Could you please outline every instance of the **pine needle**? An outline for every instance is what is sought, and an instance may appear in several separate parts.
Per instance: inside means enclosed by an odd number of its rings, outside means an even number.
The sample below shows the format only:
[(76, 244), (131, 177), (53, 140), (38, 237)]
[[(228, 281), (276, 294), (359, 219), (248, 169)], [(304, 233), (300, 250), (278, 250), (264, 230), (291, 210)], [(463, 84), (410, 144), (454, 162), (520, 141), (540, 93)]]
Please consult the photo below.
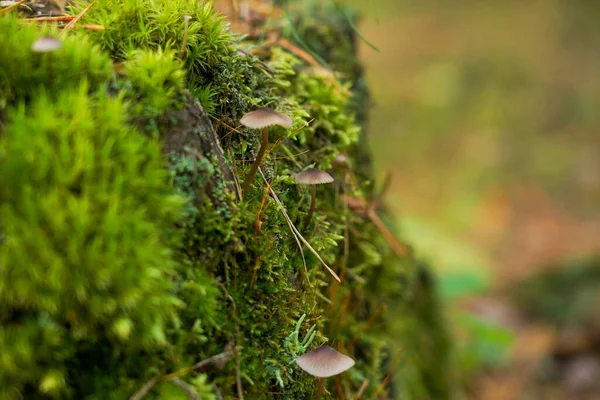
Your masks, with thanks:
[(68, 30), (74, 27), (77, 22), (84, 16), (95, 3), (95, 0), (94, 0), (73, 19), (64, 27), (62, 33), (61, 31), (61, 35)]

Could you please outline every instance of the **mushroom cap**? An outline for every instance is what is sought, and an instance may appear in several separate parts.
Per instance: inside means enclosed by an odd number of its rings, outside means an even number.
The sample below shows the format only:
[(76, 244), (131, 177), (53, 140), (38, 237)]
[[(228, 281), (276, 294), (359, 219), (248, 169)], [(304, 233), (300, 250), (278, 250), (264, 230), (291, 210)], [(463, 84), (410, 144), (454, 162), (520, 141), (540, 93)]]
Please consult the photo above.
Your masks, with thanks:
[(297, 182), (303, 184), (307, 184), (312, 185), (330, 183), (334, 181), (334, 179), (331, 175), (326, 172), (316, 168), (311, 168), (307, 170), (299, 173), (295, 177)]
[(290, 117), (284, 114), (279, 113), (268, 107), (264, 107), (257, 110), (247, 113), (241, 118), (240, 123), (245, 126), (254, 129), (261, 129), (269, 126), (278, 125), (284, 128), (288, 129), (292, 127), (292, 121)]
[(31, 46), (31, 50), (35, 52), (40, 53), (52, 52), (62, 48), (63, 44), (60, 40), (54, 37), (50, 36), (43, 36), (35, 41)]
[(345, 165), (348, 163), (348, 159), (346, 155), (342, 153), (338, 153), (333, 160), (335, 164), (340, 165)]
[(355, 362), (353, 359), (328, 346), (322, 346), (296, 359), (298, 366), (311, 375), (321, 378), (325, 378), (339, 374), (349, 369), (354, 366)]

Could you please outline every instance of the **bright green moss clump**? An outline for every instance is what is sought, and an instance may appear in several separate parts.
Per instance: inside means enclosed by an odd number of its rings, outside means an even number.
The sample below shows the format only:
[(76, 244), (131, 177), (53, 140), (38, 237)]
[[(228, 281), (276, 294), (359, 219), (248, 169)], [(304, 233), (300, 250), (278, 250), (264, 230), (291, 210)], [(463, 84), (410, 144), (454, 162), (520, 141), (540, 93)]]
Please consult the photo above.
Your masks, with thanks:
[(111, 99), (99, 94), (93, 97), (87, 96), (88, 86), (82, 85), (78, 90), (62, 92), (57, 101), (40, 93), (28, 107), (21, 105), (11, 113), (0, 143), (0, 216), (4, 238), (0, 251), (0, 336), (1, 361), (0, 387), (16, 391), (33, 384), (42, 393), (57, 394), (68, 388), (64, 381), (77, 382), (92, 370), (69, 371), (66, 366), (83, 345), (107, 341), (116, 353), (131, 354), (147, 352), (166, 342), (165, 324), (176, 317), (176, 306), (181, 303), (171, 294), (172, 285), (169, 278), (175, 267), (166, 235), (180, 214), (181, 200), (173, 194), (163, 167), (158, 144), (149, 142), (126, 125), (125, 109), (119, 99)]
[(184, 16), (190, 16), (187, 41), (183, 55), (183, 67), (187, 74), (187, 84), (194, 93), (201, 94), (205, 108), (215, 115), (232, 117), (237, 119), (260, 95), (257, 85), (257, 77), (252, 72), (257, 70), (254, 58), (237, 52), (234, 39), (224, 23), (224, 18), (217, 15), (213, 10), (210, 2), (180, 0), (160, 1), (134, 0), (98, 0), (84, 18), (84, 23), (99, 24), (106, 27), (106, 31), (94, 32), (89, 35), (90, 39), (106, 51), (115, 60), (125, 60), (136, 50), (140, 49), (156, 51), (167, 48), (179, 53), (183, 46), (184, 32)]
[(124, 91), (132, 106), (131, 113), (136, 116), (144, 118), (150, 118), (162, 115), (168, 111), (178, 108), (183, 102), (181, 94), (185, 87), (185, 74), (179, 62), (175, 60), (173, 51), (164, 51), (160, 48), (156, 51), (136, 50), (131, 53), (124, 64), (124, 72), (127, 76), (127, 84)]
[[(17, 18), (3, 17), (0, 21), (0, 35), (2, 41), (0, 48), (0, 108), (18, 99), (29, 99), (43, 86), (48, 93), (56, 93), (63, 89), (76, 87), (83, 78), (87, 79), (91, 89), (107, 81), (111, 74), (111, 64), (109, 58), (95, 46), (84, 35), (68, 36), (63, 39), (63, 48), (55, 52), (42, 54), (33, 52), (31, 47), (35, 40), (43, 36), (44, 32), (49, 33), (47, 29), (41, 31), (32, 26), (20, 30)], [(55, 37), (58, 32), (50, 32)]]

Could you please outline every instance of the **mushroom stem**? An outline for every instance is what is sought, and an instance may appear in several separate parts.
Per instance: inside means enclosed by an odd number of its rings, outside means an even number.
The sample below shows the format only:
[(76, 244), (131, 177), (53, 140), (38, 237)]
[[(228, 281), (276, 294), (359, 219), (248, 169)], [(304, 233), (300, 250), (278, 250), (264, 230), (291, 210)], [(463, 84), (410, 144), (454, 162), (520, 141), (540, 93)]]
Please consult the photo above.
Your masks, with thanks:
[(252, 182), (257, 171), (262, 161), (264, 155), (268, 146), (268, 128), (263, 128), (262, 139), (262, 143), (256, 158), (247, 176), (242, 185), (241, 190), (242, 188), (242, 193), (246, 191), (249, 186)]
[(324, 387), (325, 379), (327, 378), (319, 378), (318, 386), (317, 387), (317, 392), (316, 390), (315, 395), (314, 399), (316, 400), (320, 400), (322, 398), (324, 391)]
[(309, 211), (304, 223), (305, 228), (307, 228), (309, 223), (311, 220), (314, 212), (316, 200), (316, 185), (311, 185), (311, 203)]

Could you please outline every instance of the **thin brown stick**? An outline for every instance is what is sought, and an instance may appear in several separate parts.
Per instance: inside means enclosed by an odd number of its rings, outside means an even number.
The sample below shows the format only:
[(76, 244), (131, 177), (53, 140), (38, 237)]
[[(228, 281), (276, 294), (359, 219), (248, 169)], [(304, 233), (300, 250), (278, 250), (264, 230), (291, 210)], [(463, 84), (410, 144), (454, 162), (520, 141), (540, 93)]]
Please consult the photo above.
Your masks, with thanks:
[(410, 248), (395, 237), (392, 232), (388, 229), (378, 216), (372, 207), (362, 199), (353, 198), (348, 196), (344, 196), (344, 200), (348, 205), (352, 209), (359, 214), (367, 217), (375, 226), (380, 232), (397, 256), (401, 258), (410, 254)]
[(161, 379), (159, 376), (153, 378), (144, 384), (140, 390), (130, 397), (130, 400), (139, 400), (143, 398)]
[(103, 25), (91, 24), (87, 24), (82, 26), (83, 29), (97, 31), (103, 31), (106, 29)]
[(372, 223), (374, 224), (388, 243), (396, 255), (401, 258), (408, 255), (410, 253), (410, 249), (405, 244), (401, 242), (393, 235), (377, 215), (372, 209), (367, 210), (367, 214)]
[(259, 172), (272, 196), (279, 208), (285, 219), (299, 248), (303, 263), (305, 274), (309, 287), (313, 287), (312, 286), (309, 279), (306, 261), (302, 245), (293, 228), (293, 224), (281, 202), (279, 200), (263, 173), (259, 167)]
[(255, 223), (255, 228), (258, 234), (262, 236), (263, 233), (261, 229), (262, 223), (261, 217), (262, 211), (266, 202), (268, 198), (269, 194), (268, 190), (264, 190), (263, 198), (262, 199), (257, 212)]
[(359, 400), (361, 397), (364, 391), (368, 385), (369, 384), (369, 380), (367, 379), (365, 379), (362, 384), (357, 393), (353, 398), (352, 400)]
[(2, 9), (2, 12), (5, 13), (9, 12), (10, 11), (15, 8), (16, 8), (25, 2), (27, 0), (21, 0), (16, 3)]
[(226, 351), (201, 361), (190, 367), (183, 368), (170, 374), (162, 376), (157, 376), (151, 379), (142, 386), (142, 388), (132, 395), (129, 400), (139, 400), (146, 396), (151, 389), (159, 383), (167, 381), (173, 381), (183, 376), (192, 371), (197, 370), (205, 366), (222, 358), (228, 358), (234, 350), (229, 351)]
[[(272, 188), (268, 183), (264, 175), (260, 169), (258, 169), (264, 181), (268, 186), (272, 196), (275, 200), (286, 220), (292, 232), (297, 239), (297, 241), (301, 241), (306, 246), (328, 271), (338, 282), (342, 282), (339, 277), (327, 264), (318, 253), (302, 235), (294, 225), (288, 215), (283, 206), (281, 202)], [(304, 260), (303, 251), (302, 247), (300, 245), (300, 249)], [(306, 263), (305, 266), (306, 269)]]
[(388, 384), (391, 377), (391, 372), (387, 373), (389, 374), (386, 374), (383, 380), (376, 390), (372, 397), (370, 398), (371, 400), (376, 398), (376, 397)]
[(192, 18), (189, 16), (185, 16), (184, 19), (184, 35), (182, 43), (182, 46), (179, 55), (179, 59), (182, 60), (185, 54), (188, 39), (189, 21)]
[(94, 0), (64, 27), (62, 33), (61, 31), (61, 36), (67, 30), (73, 28), (78, 21), (84, 16), (95, 3), (95, 0)]
[(74, 19), (77, 16), (70, 15), (66, 15), (64, 16), (45, 17), (31, 18), (27, 18), (23, 19), (23, 21), (28, 22), (68, 22)]
[(241, 130), (239, 129), (243, 126), (242, 125), (238, 125), (238, 126), (234, 128), (230, 126), (224, 122), (221, 122), (222, 125), (228, 128), (229, 128), (230, 131), (225, 134), (221, 139), (222, 140), (226, 138), (234, 132), (239, 133), (237, 134), (242, 134)]
[(172, 383), (184, 390), (188, 395), (188, 399), (191, 400), (198, 400), (200, 399), (199, 395), (195, 392), (194, 388), (179, 378), (172, 379)]
[(276, 44), (288, 51), (294, 55), (304, 60), (312, 66), (315, 70), (317, 72), (327, 77), (334, 78), (334, 75), (330, 71), (325, 68), (310, 54), (304, 50), (296, 46), (284, 38), (281, 38), (277, 40)]

